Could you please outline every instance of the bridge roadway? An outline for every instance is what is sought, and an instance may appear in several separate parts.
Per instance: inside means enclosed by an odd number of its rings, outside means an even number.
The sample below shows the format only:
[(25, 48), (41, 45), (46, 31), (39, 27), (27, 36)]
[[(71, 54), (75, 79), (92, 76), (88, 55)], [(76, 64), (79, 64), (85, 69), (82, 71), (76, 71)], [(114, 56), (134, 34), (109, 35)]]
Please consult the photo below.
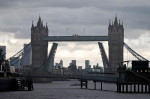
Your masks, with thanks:
[(108, 41), (108, 36), (82, 36), (75, 35), (71, 36), (48, 36), (43, 39), (43, 40), (48, 41)]

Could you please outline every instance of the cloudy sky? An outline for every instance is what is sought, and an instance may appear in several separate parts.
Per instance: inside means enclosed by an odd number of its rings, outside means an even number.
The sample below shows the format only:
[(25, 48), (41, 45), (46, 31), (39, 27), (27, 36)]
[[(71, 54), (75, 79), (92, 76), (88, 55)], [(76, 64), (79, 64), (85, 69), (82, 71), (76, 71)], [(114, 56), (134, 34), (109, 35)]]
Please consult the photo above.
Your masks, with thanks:
[[(7, 45), (7, 59), (23, 48), (23, 43), (30, 43), (31, 32), (30, 32), (32, 21), (34, 22), (34, 25), (36, 25), (38, 20), (39, 14), (40, 14), (44, 24), (48, 23), (49, 31), (49, 35), (56, 36), (60, 35), (61, 36), (66, 35), (70, 36), (76, 34), (83, 36), (90, 36), (90, 35), (94, 36), (108, 35), (108, 28), (109, 20), (113, 21), (117, 12), (118, 19), (122, 20), (124, 25), (125, 41), (126, 43), (137, 52), (146, 58), (150, 60), (150, 52), (149, 54), (150, 46), (150, 1), (148, 0), (0, 0), (0, 45)], [(101, 57), (99, 49), (97, 42), (64, 42), (60, 43), (59, 44), (55, 59), (55, 62), (59, 62), (62, 58), (65, 66), (68, 66), (69, 62), (74, 59), (77, 60), (77, 65), (81, 65), (84, 66), (84, 61), (87, 59), (91, 60), (91, 65), (98, 63), (102, 65)], [(134, 58), (125, 50), (125, 60)], [(103, 42), (106, 52), (108, 51), (108, 42)], [(49, 49), (50, 49), (52, 42), (49, 42)], [(67, 30), (68, 27), (68, 32)]]

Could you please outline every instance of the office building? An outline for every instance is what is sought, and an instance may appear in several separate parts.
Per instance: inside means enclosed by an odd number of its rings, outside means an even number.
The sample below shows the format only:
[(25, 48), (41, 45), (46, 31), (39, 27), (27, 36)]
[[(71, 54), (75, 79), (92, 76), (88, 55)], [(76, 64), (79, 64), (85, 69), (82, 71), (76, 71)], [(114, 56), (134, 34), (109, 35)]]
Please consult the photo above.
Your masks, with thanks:
[(6, 46), (0, 46), (0, 49), (2, 49), (2, 55), (5, 54), (4, 57), (5, 61), (6, 59)]
[(85, 60), (85, 69), (89, 69), (90, 67), (90, 61), (89, 60)]

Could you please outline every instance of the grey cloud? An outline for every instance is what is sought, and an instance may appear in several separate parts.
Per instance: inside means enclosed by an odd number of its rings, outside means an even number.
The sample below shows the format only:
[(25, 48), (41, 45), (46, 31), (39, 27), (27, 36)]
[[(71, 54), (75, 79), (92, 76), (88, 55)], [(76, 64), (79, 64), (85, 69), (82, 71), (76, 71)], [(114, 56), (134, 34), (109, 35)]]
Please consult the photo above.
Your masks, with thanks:
[[(5, 33), (7, 32), (14, 33), (15, 38), (18, 39), (30, 39), (30, 31), (32, 20), (34, 21), (34, 25), (36, 25), (38, 19), (39, 13), (44, 23), (48, 22), (49, 31), (49, 35), (72, 35), (77, 34), (82, 36), (83, 35), (107, 35), (108, 33), (108, 26), (109, 20), (110, 18), (113, 22), (116, 12), (118, 13), (118, 19), (120, 19), (124, 22), (125, 36), (127, 39), (132, 40), (137, 39), (142, 36), (143, 31), (138, 31), (141, 30), (149, 31), (150, 23), (149, 16), (150, 18), (150, 1), (148, 0), (94, 0), (0, 0), (0, 14), (1, 12), (0, 21), (0, 31)], [(80, 49), (85, 50), (88, 45), (95, 46), (98, 48), (98, 46), (97, 42), (76, 42), (74, 47), (68, 49), (69, 44), (67, 43), (60, 44), (60, 47), (67, 50), (72, 51), (77, 51), (76, 46)], [(92, 50), (92, 48), (88, 46), (88, 50)], [(139, 49), (141, 45), (140, 43), (137, 48)], [(105, 45), (108, 46), (107, 42)], [(68, 32), (67, 30), (68, 27)], [(85, 32), (84, 30), (85, 27)], [(72, 56), (67, 56), (70, 57)], [(100, 60), (99, 58), (98, 61)]]
[(54, 0), (43, 0), (45, 1), (41, 0), (35, 0), (37, 1), (29, 0), (7, 0), (3, 1), (1, 0), (0, 3), (0, 7), (6, 7), (10, 8), (15, 7), (58, 7), (73, 8), (78, 8), (83, 7), (96, 6), (98, 3), (98, 6), (104, 5), (108, 5), (109, 3), (106, 2), (109, 0), (105, 1), (107, 0), (100, 2), (102, 1), (96, 0), (91, 0), (93, 1), (89, 0), (56, 0), (58, 1)]
[[(46, 22), (48, 22), (49, 30), (49, 34), (52, 35), (71, 35), (75, 34), (82, 35), (107, 35), (108, 30), (107, 29), (108, 25), (108, 21), (109, 19), (114, 20), (115, 13), (118, 12), (118, 18), (122, 21), (124, 21), (124, 25), (125, 31), (127, 30), (128, 31), (134, 29), (144, 29), (149, 30), (150, 25), (149, 14), (150, 11), (148, 10), (150, 7), (148, 4), (149, 1), (145, 0), (141, 3), (137, 0), (130, 1), (131, 3), (136, 1), (137, 2), (131, 5), (133, 5), (132, 7), (128, 0), (122, 2), (119, 0), (114, 0), (113, 2), (109, 3), (107, 3), (111, 1), (109, 0), (100, 1), (98, 0), (45, 0), (38, 0), (34, 1), (28, 0), (0, 0), (0, 13), (3, 13), (0, 17), (0, 26), (1, 24), (0, 30), (3, 31), (14, 32), (16, 38), (30, 38), (30, 31), (31, 21), (33, 20), (35, 25), (36, 24), (38, 17), (39, 13), (40, 13), (45, 25)], [(133, 33), (137, 36), (140, 36), (140, 33)], [(127, 37), (130, 38), (134, 37), (134, 35), (129, 37), (127, 32)], [(68, 32), (65, 28), (69, 28)], [(85, 28), (85, 31), (82, 30)], [(146, 5), (147, 3), (147, 6), (143, 6)], [(17, 32), (20, 31), (19, 33)]]
[(135, 6), (131, 7), (115, 7), (117, 8), (110, 7), (106, 8), (108, 11), (113, 12), (115, 11), (118, 12), (118, 16), (120, 16), (124, 22), (126, 27), (130, 29), (145, 29), (150, 30), (150, 22), (149, 18), (150, 14), (150, 6)]
[(106, 7), (119, 7), (124, 6), (122, 7), (127, 6), (125, 7), (134, 6), (146, 6), (150, 5), (149, 2), (149, 0), (144, 0), (141, 4), (141, 0), (125, 0), (127, 1), (113, 0), (114, 1), (110, 0), (35, 0), (37, 1), (31, 0), (3, 0), (3, 1), (1, 0), (0, 2), (0, 6), (3, 7), (3, 6), (10, 7), (16, 7), (14, 6), (23, 7), (58, 7), (73, 8), (88, 7), (99, 7), (97, 8)]

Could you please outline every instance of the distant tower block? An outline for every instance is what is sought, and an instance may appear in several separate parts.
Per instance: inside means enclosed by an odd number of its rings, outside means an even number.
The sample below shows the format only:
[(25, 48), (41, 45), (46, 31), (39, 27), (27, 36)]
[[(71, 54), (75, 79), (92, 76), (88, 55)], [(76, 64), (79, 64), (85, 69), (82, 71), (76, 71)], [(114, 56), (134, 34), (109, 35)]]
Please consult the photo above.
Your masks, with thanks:
[(48, 48), (48, 43), (47, 41), (43, 41), (43, 38), (47, 36), (48, 36), (48, 28), (46, 23), (46, 26), (43, 26), (43, 21), (42, 23), (40, 16), (39, 19), (37, 23), (37, 26), (34, 26), (32, 22), (31, 33), (31, 39), (32, 55), (32, 70), (34, 71), (41, 70), (39, 69), (43, 68), (44, 62), (47, 58)]
[(85, 60), (85, 69), (89, 69), (90, 67), (90, 61), (89, 60)]
[(6, 46), (0, 46), (0, 49), (2, 49), (2, 54), (5, 54), (4, 57), (5, 61), (6, 60)]
[(124, 37), (124, 33), (123, 22), (121, 25), (120, 20), (118, 23), (117, 17), (116, 15), (114, 23), (109, 23), (108, 32), (108, 37), (109, 53), (109, 68), (111, 72), (117, 72), (117, 68), (118, 64), (121, 64), (119, 63), (123, 62), (123, 47)]

